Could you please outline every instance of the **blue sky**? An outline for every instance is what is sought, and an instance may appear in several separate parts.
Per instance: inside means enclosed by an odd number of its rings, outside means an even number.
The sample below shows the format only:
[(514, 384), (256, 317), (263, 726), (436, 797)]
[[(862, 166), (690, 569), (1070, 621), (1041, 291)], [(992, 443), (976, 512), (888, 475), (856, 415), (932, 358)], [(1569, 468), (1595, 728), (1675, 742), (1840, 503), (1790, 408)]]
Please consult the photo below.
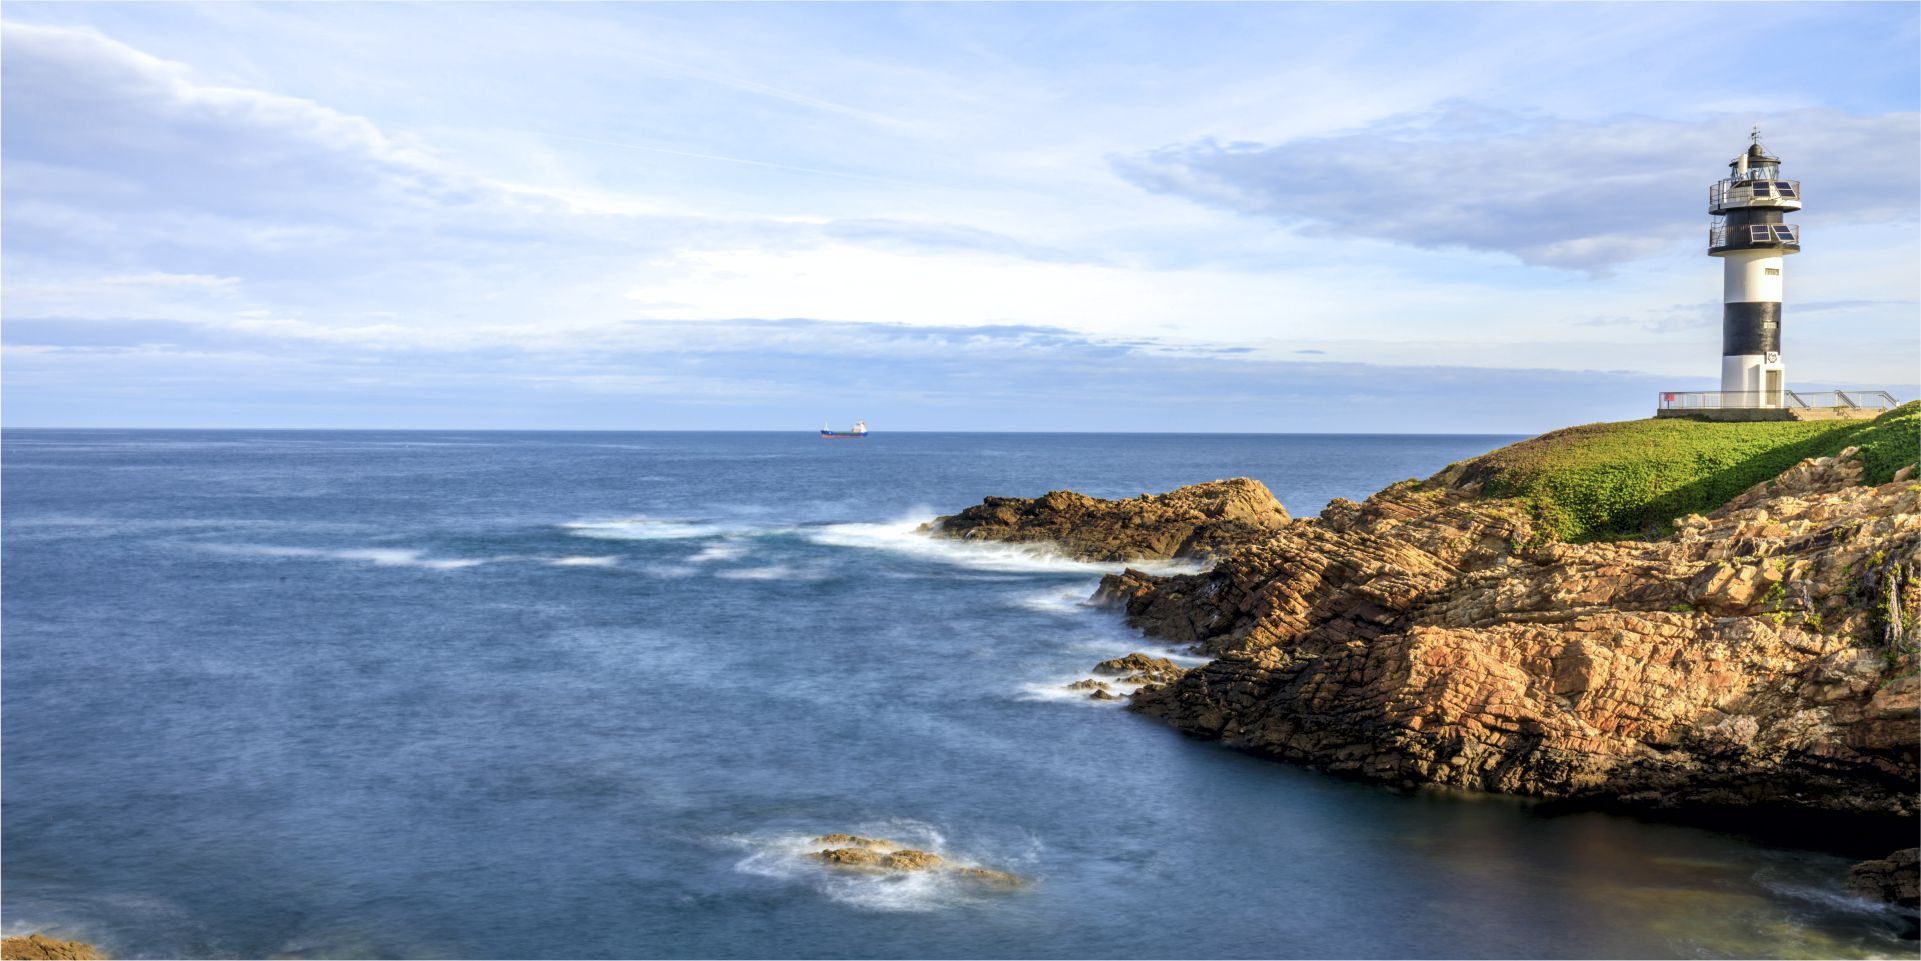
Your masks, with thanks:
[(1783, 348), (1792, 385), (1884, 387), (1911, 399), (1921, 378), (1921, 33), (1914, 4), (614, 4), (9, 4), (2, 27), (4, 414), (6, 425), (567, 428), (794, 428), (864, 418), (879, 429), (1533, 432), (1577, 422), (1646, 416), (1658, 389), (1713, 389), (1719, 368), (1720, 265), (1704, 255), (1705, 191), (1756, 124), (1805, 194), (1804, 252), (1789, 261)]

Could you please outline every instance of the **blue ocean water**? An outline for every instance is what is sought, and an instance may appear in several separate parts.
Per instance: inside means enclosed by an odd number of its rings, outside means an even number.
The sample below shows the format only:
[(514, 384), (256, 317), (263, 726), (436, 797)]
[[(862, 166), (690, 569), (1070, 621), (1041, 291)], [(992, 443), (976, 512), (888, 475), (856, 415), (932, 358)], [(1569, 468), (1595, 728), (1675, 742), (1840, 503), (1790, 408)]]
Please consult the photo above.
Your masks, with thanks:
[[(95, 940), (122, 957), (1683, 957), (1913, 954), (1894, 916), (1842, 896), (1848, 857), (1602, 813), (1550, 815), (1511, 799), (1388, 791), (1237, 753), (1060, 690), (1101, 658), (1159, 647), (1083, 601), (1105, 568), (1017, 550), (927, 541), (913, 527), (993, 494), (1032, 496), (1057, 487), (1116, 497), (1240, 474), (1260, 478), (1298, 515), (1497, 446), (1493, 437), (887, 434), (832, 444), (795, 434), (7, 431), (4, 437), (3, 924)], [(943, 876), (882, 877), (836, 873), (802, 857), (814, 834), (876, 834), (1033, 879), (1024, 889), (994, 892)]]

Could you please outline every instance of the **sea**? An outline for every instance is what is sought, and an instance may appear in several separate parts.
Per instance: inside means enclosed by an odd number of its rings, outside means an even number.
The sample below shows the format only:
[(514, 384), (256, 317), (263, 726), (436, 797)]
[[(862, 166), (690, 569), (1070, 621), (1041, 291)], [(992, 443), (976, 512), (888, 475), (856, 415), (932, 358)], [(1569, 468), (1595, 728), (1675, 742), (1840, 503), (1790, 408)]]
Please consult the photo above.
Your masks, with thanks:
[[(1058, 488), (1117, 498), (1236, 475), (1261, 479), (1296, 516), (1437, 469), (1515, 438), (1427, 436), (881, 433), (826, 443), (807, 433), (699, 433), (7, 430), (2, 445), (0, 927), (90, 940), (121, 958), (767, 958), (1914, 957), (1906, 920), (1844, 893), (1849, 862), (1819, 831), (1764, 835), (1444, 791), (1398, 791), (1330, 776), (1191, 738), (1065, 687), (1103, 659), (1135, 651), (1176, 655), (1087, 600), (1108, 567), (1025, 549), (929, 539), (919, 525), (993, 495), (1034, 496)], [(1026, 879), (1007, 889), (948, 872), (904, 875), (836, 871), (807, 856), (836, 831), (878, 837)]]

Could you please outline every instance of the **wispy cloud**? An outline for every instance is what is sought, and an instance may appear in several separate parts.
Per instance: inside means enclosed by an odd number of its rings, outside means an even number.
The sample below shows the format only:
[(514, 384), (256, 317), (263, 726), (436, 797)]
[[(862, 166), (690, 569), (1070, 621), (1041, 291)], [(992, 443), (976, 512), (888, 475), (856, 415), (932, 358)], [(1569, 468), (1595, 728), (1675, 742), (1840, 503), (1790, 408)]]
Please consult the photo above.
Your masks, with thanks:
[[(1458, 248), (1511, 254), (1525, 263), (1595, 270), (1665, 252), (1701, 233), (1706, 181), (1738, 146), (1751, 116), (1722, 116), (1701, 122), (1624, 116), (1593, 123), (1453, 101), (1421, 114), (1389, 118), (1345, 134), (1271, 144), (1204, 140), (1112, 159), (1117, 172), (1148, 189), (1276, 221), (1315, 236), (1358, 237), (1427, 249)], [(1761, 117), (1768, 131), (1787, 144), (1787, 175), (1808, 179), (1808, 211), (1798, 220), (1832, 223), (1887, 221), (1910, 217), (1921, 203), (1921, 179), (1913, 162), (1913, 144), (1921, 138), (1921, 116), (1909, 111), (1864, 117), (1830, 109), (1803, 109)]]

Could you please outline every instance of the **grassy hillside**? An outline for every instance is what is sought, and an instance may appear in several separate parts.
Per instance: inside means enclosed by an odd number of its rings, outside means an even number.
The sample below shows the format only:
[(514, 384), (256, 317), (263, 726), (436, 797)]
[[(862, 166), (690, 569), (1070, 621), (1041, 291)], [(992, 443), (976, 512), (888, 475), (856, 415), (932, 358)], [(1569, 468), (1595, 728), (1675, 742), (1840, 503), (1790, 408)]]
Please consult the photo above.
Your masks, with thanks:
[(1665, 532), (1675, 517), (1712, 510), (1754, 484), (1772, 477), (1803, 458), (1832, 455), (1849, 446), (1861, 447), (1868, 483), (1886, 483), (1900, 467), (1915, 463), (1921, 443), (1921, 401), (1908, 403), (1871, 421), (1718, 423), (1678, 419), (1658, 419), (1586, 425), (1557, 431), (1501, 449), (1465, 463), (1462, 480), (1481, 480), (1485, 496), (1521, 498), (1564, 540), (1579, 541), (1655, 535)]

